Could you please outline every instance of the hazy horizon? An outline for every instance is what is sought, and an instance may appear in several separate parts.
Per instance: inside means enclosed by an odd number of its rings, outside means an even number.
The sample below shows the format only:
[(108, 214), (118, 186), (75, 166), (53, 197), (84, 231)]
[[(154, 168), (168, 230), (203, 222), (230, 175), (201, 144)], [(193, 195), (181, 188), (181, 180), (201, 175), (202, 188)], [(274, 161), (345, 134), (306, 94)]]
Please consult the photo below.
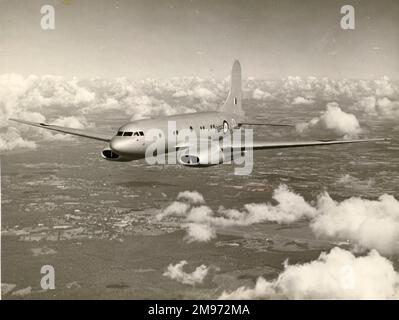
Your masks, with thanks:
[[(283, 78), (288, 76), (369, 79), (387, 76), (392, 79), (399, 79), (399, 3), (391, 0), (379, 1), (344, 1), (332, 0), (320, 2), (315, 0), (295, 1), (209, 1), (188, 1), (122, 0), (76, 1), (72, 0), (24, 1), (2, 0), (0, 7), (0, 74), (9, 73), (44, 75), (49, 74), (83, 79), (125, 77), (134, 79), (191, 76), (220, 79), (228, 75), (234, 58), (241, 61), (244, 76), (265, 79)], [(342, 30), (339, 23), (341, 18), (340, 9), (343, 4), (352, 4), (355, 8), (356, 30)], [(46, 3), (55, 7), (55, 30), (41, 30), (40, 25), (40, 7)]]

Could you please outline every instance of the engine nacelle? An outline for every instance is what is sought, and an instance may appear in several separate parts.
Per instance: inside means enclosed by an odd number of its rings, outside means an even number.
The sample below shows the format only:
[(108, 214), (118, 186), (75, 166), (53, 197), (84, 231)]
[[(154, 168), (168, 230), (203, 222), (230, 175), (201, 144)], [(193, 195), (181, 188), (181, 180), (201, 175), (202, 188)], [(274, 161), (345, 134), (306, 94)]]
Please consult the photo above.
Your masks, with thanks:
[(102, 150), (101, 155), (105, 160), (111, 161), (126, 162), (131, 161), (133, 160), (122, 156), (121, 156), (113, 151), (109, 148), (106, 148)]
[(178, 156), (178, 162), (183, 165), (188, 166), (200, 167), (211, 166), (223, 163), (224, 161), (224, 156), (222, 151), (218, 147), (218, 149), (213, 151), (209, 150), (201, 151), (199, 153), (195, 154), (188, 152), (184, 152)]

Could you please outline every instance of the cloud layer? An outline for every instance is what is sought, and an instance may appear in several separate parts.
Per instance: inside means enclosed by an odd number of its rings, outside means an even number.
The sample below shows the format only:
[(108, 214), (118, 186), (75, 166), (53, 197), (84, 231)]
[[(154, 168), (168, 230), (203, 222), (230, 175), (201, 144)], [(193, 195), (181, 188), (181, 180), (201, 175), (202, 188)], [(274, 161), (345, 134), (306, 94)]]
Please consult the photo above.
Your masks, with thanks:
[(178, 263), (174, 265), (170, 264), (167, 269), (163, 274), (163, 276), (167, 277), (181, 283), (194, 286), (194, 285), (202, 283), (209, 272), (210, 268), (203, 265), (196, 268), (193, 272), (189, 273), (185, 272), (183, 269), (184, 266), (187, 265), (187, 261), (183, 260)]
[[(197, 198), (201, 200), (201, 205), (196, 205), (189, 202), (174, 201), (158, 215), (159, 221), (169, 216), (179, 217), (183, 227), (187, 229), (186, 240), (190, 242), (195, 241), (209, 241), (216, 237), (217, 228), (236, 226), (245, 226), (265, 222), (274, 222), (282, 224), (292, 223), (302, 219), (308, 221), (313, 232), (319, 237), (336, 239), (344, 241), (348, 240), (359, 249), (375, 249), (384, 255), (399, 253), (399, 201), (392, 196), (387, 194), (380, 196), (378, 200), (371, 200), (354, 197), (338, 202), (333, 200), (326, 192), (319, 195), (318, 199), (316, 204), (309, 204), (302, 196), (291, 191), (285, 185), (281, 185), (273, 192), (273, 198), (277, 204), (267, 203), (253, 203), (244, 205), (243, 210), (229, 209), (220, 206), (217, 211), (202, 203), (203, 199), (195, 193)], [(186, 192), (182, 194), (192, 194)]]
[(316, 130), (322, 131), (327, 130), (331, 130), (339, 135), (343, 135), (347, 137), (357, 137), (361, 132), (361, 130), (359, 122), (355, 115), (342, 111), (338, 104), (334, 102), (328, 104), (325, 111), (321, 113), (320, 117), (315, 117), (308, 122), (303, 123), (299, 123), (296, 127), (297, 131), (302, 133), (307, 131)]
[(317, 260), (304, 264), (290, 265), (285, 261), (284, 270), (276, 279), (269, 281), (262, 277), (258, 278), (253, 288), (241, 287), (232, 292), (223, 292), (219, 299), (235, 299), (239, 300), (246, 299), (399, 299), (399, 273), (395, 271), (391, 262), (373, 250), (368, 255), (357, 257), (350, 252), (336, 247), (328, 253), (322, 253)]
[(362, 248), (376, 248), (380, 253), (387, 254), (399, 253), (399, 201), (392, 196), (385, 194), (380, 196), (378, 200), (370, 200), (354, 197), (345, 200), (341, 202), (336, 202), (326, 193), (319, 197), (317, 205), (318, 214), (310, 225), (316, 235), (324, 237), (332, 237), (344, 240), (348, 240)]
[[(74, 78), (69, 79), (52, 75), (38, 77), (33, 75), (25, 77), (17, 74), (2, 74), (0, 78), (0, 139), (3, 151), (23, 147), (32, 148), (36, 145), (23, 139), (25, 130), (37, 134), (39, 129), (21, 129), (13, 132), (19, 142), (9, 143), (7, 129), (10, 125), (7, 119), (13, 117), (34, 121), (54, 121), (54, 114), (60, 117), (77, 117), (83, 125), (88, 114), (94, 116), (100, 114), (104, 117), (111, 116), (116, 112), (134, 120), (151, 117), (191, 112), (217, 110), (226, 97), (229, 85), (229, 78), (221, 80), (188, 77), (165, 79), (146, 79), (139, 81), (133, 81), (125, 78), (107, 79), (93, 79), (81, 80)], [(306, 108), (316, 105), (327, 106), (323, 114), (306, 123), (302, 130), (327, 129), (342, 135), (354, 135), (359, 133), (359, 125), (354, 115), (376, 118), (386, 121), (399, 119), (399, 84), (386, 77), (374, 80), (355, 80), (341, 79), (288, 77), (284, 79), (274, 80), (262, 80), (250, 78), (243, 81), (244, 99), (258, 101), (257, 106), (267, 107), (271, 102), (277, 106), (285, 107)], [(39, 139), (49, 135), (38, 134)], [(333, 102), (340, 104), (334, 107)], [(252, 105), (250, 100), (247, 105)]]
[[(96, 95), (80, 85), (77, 79), (66, 80), (61, 77), (49, 76), (38, 77), (34, 76), (23, 77), (16, 74), (0, 75), (0, 151), (12, 150), (18, 148), (34, 148), (37, 146), (35, 141), (43, 139), (48, 140), (71, 140), (72, 138), (61, 134), (57, 134), (34, 128), (21, 126), (14, 123), (10, 123), (9, 118), (16, 118), (36, 122), (43, 122), (47, 121), (46, 114), (51, 114), (55, 113), (59, 116), (49, 121), (51, 123), (62, 126), (78, 128), (92, 127), (93, 125), (88, 123), (84, 116), (77, 111), (92, 103)], [(33, 137), (35, 140), (26, 140), (25, 136)], [(71, 116), (74, 112), (77, 116)]]

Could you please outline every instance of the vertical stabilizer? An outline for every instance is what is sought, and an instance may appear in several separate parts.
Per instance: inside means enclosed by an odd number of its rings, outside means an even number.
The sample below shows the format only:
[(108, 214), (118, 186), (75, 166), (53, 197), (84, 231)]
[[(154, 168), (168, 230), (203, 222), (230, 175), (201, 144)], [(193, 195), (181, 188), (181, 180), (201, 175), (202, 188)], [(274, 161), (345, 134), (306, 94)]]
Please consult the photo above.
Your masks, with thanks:
[(221, 110), (221, 111), (235, 113), (239, 114), (243, 114), (242, 105), (242, 94), (241, 71), (241, 66), (239, 61), (235, 60), (232, 68), (231, 77), (231, 81), (230, 90), (227, 98)]

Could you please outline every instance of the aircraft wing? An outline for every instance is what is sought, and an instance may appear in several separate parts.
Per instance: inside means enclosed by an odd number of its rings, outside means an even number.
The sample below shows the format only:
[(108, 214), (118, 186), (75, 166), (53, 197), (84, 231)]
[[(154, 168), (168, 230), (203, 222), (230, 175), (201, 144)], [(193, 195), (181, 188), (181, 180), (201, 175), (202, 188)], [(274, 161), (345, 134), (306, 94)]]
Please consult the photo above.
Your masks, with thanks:
[(283, 127), (295, 127), (295, 126), (291, 124), (276, 123), (272, 123), (254, 122), (239, 122), (238, 125), (239, 127), (244, 126), (266, 126)]
[(111, 140), (112, 136), (98, 133), (94, 133), (84, 130), (71, 128), (52, 125), (44, 123), (37, 123), (23, 120), (15, 119), (9, 119), (11, 120), (20, 123), (24, 124), (38, 127), (50, 130), (59, 132), (78, 136), (97, 140), (108, 142)]
[(387, 138), (378, 138), (376, 139), (368, 139), (346, 140), (320, 140), (310, 141), (276, 142), (254, 142), (250, 144), (232, 144), (230, 147), (233, 149), (240, 149), (247, 148), (255, 150), (269, 149), (290, 148), (298, 147), (317, 146), (321, 146), (338, 144), (361, 143), (368, 142), (387, 141), (391, 140)]

